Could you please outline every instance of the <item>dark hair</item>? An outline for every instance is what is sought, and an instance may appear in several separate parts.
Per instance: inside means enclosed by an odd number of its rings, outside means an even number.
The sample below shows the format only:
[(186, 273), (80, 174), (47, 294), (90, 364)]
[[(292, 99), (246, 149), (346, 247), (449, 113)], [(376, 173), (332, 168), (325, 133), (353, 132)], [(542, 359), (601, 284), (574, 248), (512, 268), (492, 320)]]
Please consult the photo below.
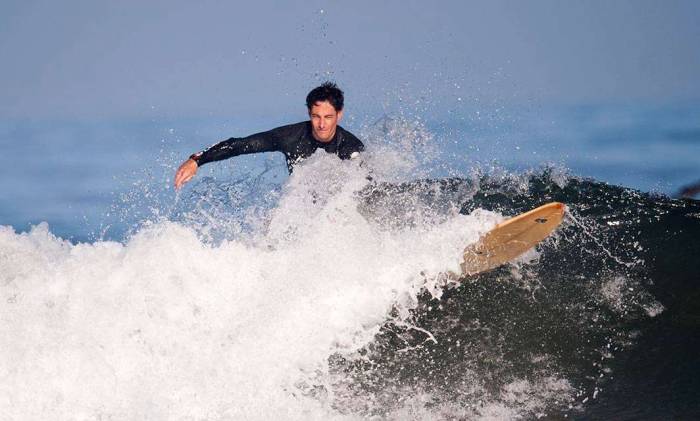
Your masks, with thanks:
[(344, 97), (343, 92), (339, 89), (335, 83), (328, 81), (310, 91), (306, 98), (306, 104), (309, 112), (315, 103), (319, 102), (328, 101), (333, 106), (336, 111), (342, 111), (344, 104)]

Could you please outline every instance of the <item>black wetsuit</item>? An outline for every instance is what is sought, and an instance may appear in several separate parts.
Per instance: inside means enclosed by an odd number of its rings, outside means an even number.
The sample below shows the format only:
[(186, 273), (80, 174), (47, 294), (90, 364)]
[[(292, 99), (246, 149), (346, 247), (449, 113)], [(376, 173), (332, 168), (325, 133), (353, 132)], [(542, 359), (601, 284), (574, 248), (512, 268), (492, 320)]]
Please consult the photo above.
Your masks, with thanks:
[(276, 128), (268, 131), (255, 134), (242, 138), (231, 138), (223, 141), (191, 157), (200, 166), (209, 162), (217, 161), (244, 154), (278, 151), (284, 153), (290, 174), (294, 165), (311, 155), (319, 149), (323, 149), (328, 153), (332, 153), (343, 159), (349, 159), (353, 153), (364, 151), (364, 145), (356, 136), (337, 125), (335, 136), (331, 141), (326, 143), (318, 141), (312, 136), (312, 129), (310, 121), (306, 121)]

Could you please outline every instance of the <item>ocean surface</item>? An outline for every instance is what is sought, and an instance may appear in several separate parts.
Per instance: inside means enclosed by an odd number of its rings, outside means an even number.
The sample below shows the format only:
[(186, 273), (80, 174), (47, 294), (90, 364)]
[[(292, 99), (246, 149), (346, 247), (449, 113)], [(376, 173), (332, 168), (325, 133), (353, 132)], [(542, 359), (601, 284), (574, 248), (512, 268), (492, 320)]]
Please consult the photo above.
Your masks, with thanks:
[[(210, 118), (89, 121), (0, 121), (0, 142), (5, 158), (0, 173), (0, 418), (12, 420), (188, 420), (289, 419), (293, 420), (700, 419), (700, 321), (698, 275), (700, 271), (700, 201), (674, 198), (681, 187), (700, 181), (700, 104), (621, 105), (491, 108), (436, 116), (417, 112), (348, 117), (344, 124), (369, 146), (360, 163), (317, 153), (288, 177), (282, 154), (246, 156), (208, 165), (178, 194), (172, 188), (173, 171), (189, 154), (219, 140), (301, 120), (303, 115), (283, 120)], [(551, 200), (567, 204), (566, 221), (553, 237), (515, 262), (478, 276), (454, 280), (443, 274), (458, 270), (462, 249), (500, 221)]]

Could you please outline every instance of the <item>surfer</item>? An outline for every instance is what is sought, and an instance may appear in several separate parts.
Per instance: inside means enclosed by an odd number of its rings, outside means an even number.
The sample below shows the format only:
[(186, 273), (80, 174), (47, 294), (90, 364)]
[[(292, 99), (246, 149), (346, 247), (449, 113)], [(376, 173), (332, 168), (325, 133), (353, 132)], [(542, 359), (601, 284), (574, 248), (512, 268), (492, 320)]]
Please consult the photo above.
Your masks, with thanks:
[(338, 125), (343, 115), (344, 96), (342, 91), (333, 82), (327, 82), (310, 91), (306, 98), (309, 120), (240, 138), (230, 138), (192, 155), (179, 167), (176, 173), (174, 182), (176, 190), (193, 178), (199, 167), (207, 163), (245, 154), (278, 151), (284, 153), (290, 174), (295, 165), (320, 149), (336, 155), (341, 159), (355, 158), (364, 148), (363, 143), (351, 133)]
[(696, 183), (689, 185), (688, 185), (684, 187), (679, 191), (678, 196), (682, 198), (691, 198), (691, 199), (698, 195), (700, 192), (700, 182), (696, 182)]

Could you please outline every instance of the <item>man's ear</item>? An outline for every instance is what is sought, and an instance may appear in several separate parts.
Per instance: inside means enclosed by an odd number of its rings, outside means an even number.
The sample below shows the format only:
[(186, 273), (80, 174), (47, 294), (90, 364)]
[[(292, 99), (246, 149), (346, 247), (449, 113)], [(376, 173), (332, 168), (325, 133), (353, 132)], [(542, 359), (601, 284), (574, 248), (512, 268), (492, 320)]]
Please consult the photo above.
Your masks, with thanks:
[(339, 110), (337, 114), (338, 114), (338, 122), (340, 122), (343, 116), (343, 110)]

